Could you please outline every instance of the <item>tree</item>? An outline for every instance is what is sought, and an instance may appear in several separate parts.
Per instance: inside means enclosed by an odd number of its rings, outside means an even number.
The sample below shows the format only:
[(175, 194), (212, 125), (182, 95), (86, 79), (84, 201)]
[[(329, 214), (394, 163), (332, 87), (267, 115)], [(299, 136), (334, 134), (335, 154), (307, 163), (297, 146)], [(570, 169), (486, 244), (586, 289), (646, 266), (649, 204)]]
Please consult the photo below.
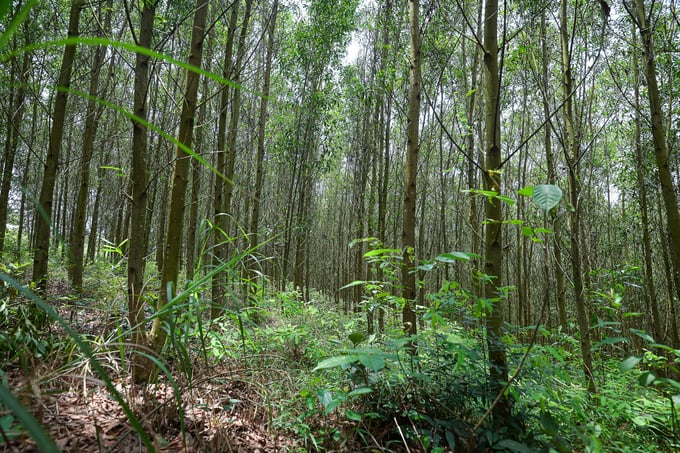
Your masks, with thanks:
[[(103, 105), (96, 105), (95, 98), (99, 97), (100, 83), (100, 73), (105, 61), (107, 46), (100, 45), (95, 48), (92, 63), (92, 72), (89, 87), (89, 94), (92, 98), (87, 100), (86, 121), (83, 136), (82, 154), (80, 165), (78, 191), (69, 244), (69, 272), (72, 288), (76, 291), (81, 291), (83, 279), (83, 265), (87, 208), (89, 200), (90, 184), (91, 162), (94, 150), (94, 145), (100, 118), (103, 112)], [(112, 0), (108, 0), (103, 8), (104, 14), (100, 35), (105, 36), (110, 28), (112, 9)]]
[[(76, 44), (70, 44), (65, 46), (55, 94), (55, 100), (50, 133), (48, 150), (45, 162), (39, 201), (40, 215), (36, 217), (35, 236), (35, 251), (33, 263), (33, 280), (36, 284), (39, 291), (45, 293), (47, 282), (49, 253), (52, 221), (54, 192), (62, 145), (66, 115), (66, 108), (70, 83), (76, 52)], [(68, 37), (77, 37), (83, 0), (72, 0), (70, 10), (69, 18)]]
[[(147, 128), (145, 122), (147, 118), (147, 98), (149, 83), (149, 69), (150, 59), (148, 55), (138, 52), (135, 59), (134, 99), (133, 112), (137, 119), (133, 121), (132, 151), (131, 156), (132, 180), (131, 213), (130, 228), (136, 232), (144, 231), (147, 205), (147, 165), (146, 161), (147, 145)], [(131, 328), (132, 348), (141, 348), (146, 346), (146, 335), (144, 327), (144, 301), (142, 297), (144, 288), (145, 252), (144, 235), (134, 234), (129, 244), (127, 289), (128, 293), (128, 308)], [(156, 5), (154, 1), (144, 1), (141, 14), (140, 30), (136, 45), (146, 48), (151, 48)], [(134, 382), (139, 383), (146, 381), (149, 371), (148, 361), (137, 350), (133, 360), (132, 377)]]
[(415, 250), (416, 212), (416, 182), (419, 146), (419, 133), (421, 86), (421, 37), (419, 19), (420, 0), (409, 0), (409, 26), (410, 48), (409, 75), (409, 89), (407, 123), (407, 146), (404, 171), (403, 225), (402, 230), (402, 273), (404, 306), (402, 316), (402, 321), (405, 332), (409, 335), (415, 335), (417, 331), (417, 319), (414, 305), (416, 297)]
[[(675, 282), (680, 281), (680, 212), (673, 180), (674, 176), (671, 171), (669, 153), (665, 128), (663, 124), (663, 116), (662, 105), (658, 86), (653, 36), (653, 25), (650, 21), (653, 9), (647, 12), (643, 0), (634, 0), (634, 7), (629, 6), (627, 2), (624, 3), (641, 36), (647, 92), (651, 122), (651, 129), (654, 147), (654, 153), (666, 217), (667, 226), (670, 237), (669, 249)], [(675, 338), (676, 347), (679, 339)], [(680, 293), (680, 287), (675, 289)]]
[(582, 265), (582, 255), (580, 239), (581, 231), (582, 200), (578, 170), (582, 154), (574, 111), (573, 100), (575, 93), (572, 63), (573, 42), (569, 36), (568, 11), (568, 0), (562, 0), (560, 12), (560, 38), (562, 54), (562, 83), (564, 99), (565, 138), (563, 148), (567, 166), (569, 189), (569, 201), (571, 208), (569, 216), (570, 226), (571, 264), (576, 304), (577, 320), (579, 328), (581, 349), (584, 373), (589, 391), (595, 393), (596, 389), (593, 366), (590, 333), (590, 318), (588, 313)]
[[(504, 298), (501, 278), (503, 259), (502, 213), (501, 199), (487, 196), (485, 203), (486, 224), (484, 231), (484, 297), (492, 307), (486, 318), (488, 352), (490, 367), (491, 392), (501, 395), (504, 384), (508, 379), (508, 370), (505, 347), (502, 341), (504, 320)], [(500, 100), (501, 86), (499, 66), (498, 27), (498, 0), (486, 0), (484, 10), (484, 38), (483, 42), (485, 74), (485, 159), (483, 181), (485, 190), (501, 194), (501, 135)], [(502, 424), (510, 417), (512, 409), (510, 398), (502, 394), (493, 411), (495, 423)]]
[[(157, 309), (162, 310), (172, 298), (178, 287), (177, 279), (179, 274), (185, 206), (186, 193), (189, 165), (189, 158), (182, 147), (191, 147), (192, 141), (200, 75), (193, 71), (187, 71), (185, 88), (180, 119), (180, 126), (177, 139), (179, 144), (176, 148), (168, 225), (165, 243), (164, 264), (162, 272)], [(204, 40), (206, 35), (206, 26), (208, 7), (208, 0), (197, 0), (192, 30), (190, 50), (188, 63), (197, 68), (201, 67)], [(152, 330), (150, 334), (153, 351), (160, 352), (165, 342), (166, 334), (162, 326), (165, 316), (159, 316), (154, 319)]]

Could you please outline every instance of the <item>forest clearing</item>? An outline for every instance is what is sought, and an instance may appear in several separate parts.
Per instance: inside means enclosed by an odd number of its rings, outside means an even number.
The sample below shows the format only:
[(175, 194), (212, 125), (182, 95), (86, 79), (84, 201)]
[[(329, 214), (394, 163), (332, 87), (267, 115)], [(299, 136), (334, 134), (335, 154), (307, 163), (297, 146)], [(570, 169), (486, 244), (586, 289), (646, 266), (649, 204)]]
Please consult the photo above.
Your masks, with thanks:
[(274, 452), (680, 452), (680, 157), (680, 15), (676, 2), (552, 0), (407, 0), (13, 0), (0, 3), (0, 132), (4, 138), (0, 171), (0, 452)]

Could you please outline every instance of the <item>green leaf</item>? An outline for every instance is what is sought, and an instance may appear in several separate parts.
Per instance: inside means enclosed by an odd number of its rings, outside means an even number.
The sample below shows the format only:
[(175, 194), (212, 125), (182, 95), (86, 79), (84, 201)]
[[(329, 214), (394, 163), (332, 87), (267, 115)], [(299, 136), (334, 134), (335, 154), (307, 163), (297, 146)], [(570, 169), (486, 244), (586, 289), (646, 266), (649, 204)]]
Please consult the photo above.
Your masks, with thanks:
[(641, 361), (641, 357), (635, 356), (629, 356), (621, 362), (620, 366), (620, 370), (623, 371), (627, 371), (637, 366), (637, 364)]
[(348, 339), (352, 342), (353, 346), (356, 346), (362, 342), (366, 340), (366, 335), (361, 332), (354, 332), (348, 335)]
[(530, 227), (523, 226), (522, 229), (522, 235), (525, 236), (533, 236), (534, 234), (534, 229)]
[(629, 341), (627, 338), (621, 337), (610, 337), (602, 340), (594, 345), (592, 349), (594, 351), (605, 345), (611, 345), (622, 342), (626, 343)]
[(630, 331), (647, 342), (650, 343), (655, 343), (653, 337), (646, 332), (642, 330), (631, 328)]
[(656, 376), (650, 371), (645, 371), (640, 375), (638, 379), (638, 383), (642, 386), (648, 386), (652, 384), (656, 380)]
[(368, 387), (360, 387), (351, 391), (348, 395), (348, 397), (353, 397), (367, 394), (373, 392), (373, 389), (372, 389)]
[(370, 250), (363, 255), (364, 258), (368, 258), (370, 257), (387, 255), (388, 256), (392, 254), (397, 254), (401, 252), (401, 250), (400, 249), (390, 248), (382, 248), (380, 249)]
[(378, 371), (384, 368), (385, 364), (384, 358), (381, 356), (373, 354), (359, 354), (358, 358), (359, 362), (367, 368), (374, 371)]
[(362, 420), (362, 415), (355, 411), (348, 408), (345, 412), (345, 416), (350, 420), (352, 421), (359, 422)]
[(557, 185), (551, 185), (543, 184), (534, 186), (533, 191), (532, 198), (535, 204), (540, 208), (546, 211), (549, 211), (557, 205), (562, 198), (563, 194), (562, 190)]
[(346, 289), (353, 287), (368, 284), (373, 282), (370, 282), (362, 280), (356, 280), (349, 283), (347, 284), (338, 289), (338, 291)]
[(534, 187), (532, 186), (528, 186), (519, 190), (518, 193), (519, 195), (531, 197), (533, 196)]
[(498, 198), (500, 200), (505, 202), (511, 206), (512, 206), (515, 204), (515, 200), (509, 197), (501, 195), (497, 195), (496, 198)]
[(339, 367), (358, 361), (358, 356), (354, 354), (350, 355), (335, 356), (327, 359), (320, 362), (312, 371), (313, 372), (318, 370)]
[(480, 256), (472, 253), (461, 252), (456, 251), (442, 254), (436, 256), (435, 260), (440, 262), (447, 263), (454, 263), (457, 261), (470, 261), (471, 258), (477, 258)]
[(532, 453), (535, 451), (524, 444), (510, 439), (505, 439), (500, 441), (493, 446), (495, 451), (501, 448), (507, 449), (512, 452), (523, 453)]
[(10, 392), (4, 385), (0, 385), (0, 402), (15, 415), (17, 419), (26, 429), (37, 443), (39, 451), (44, 452), (53, 452), (57, 453), (60, 451), (52, 439), (45, 432), (42, 427), (31, 414)]
[(540, 420), (544, 430), (548, 434), (552, 436), (556, 435), (559, 430), (559, 424), (552, 415), (548, 412), (541, 412), (540, 416)]

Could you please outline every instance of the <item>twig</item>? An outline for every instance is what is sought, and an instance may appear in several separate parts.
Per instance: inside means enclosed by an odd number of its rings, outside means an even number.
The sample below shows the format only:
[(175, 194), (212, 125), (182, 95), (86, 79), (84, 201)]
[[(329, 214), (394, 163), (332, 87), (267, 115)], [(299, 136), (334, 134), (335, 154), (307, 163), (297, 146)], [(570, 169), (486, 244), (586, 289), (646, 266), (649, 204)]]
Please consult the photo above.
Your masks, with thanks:
[(407, 453), (411, 453), (405, 438), (397, 420), (396, 417), (393, 417), (393, 421), (394, 420), (405, 447), (407, 452)]

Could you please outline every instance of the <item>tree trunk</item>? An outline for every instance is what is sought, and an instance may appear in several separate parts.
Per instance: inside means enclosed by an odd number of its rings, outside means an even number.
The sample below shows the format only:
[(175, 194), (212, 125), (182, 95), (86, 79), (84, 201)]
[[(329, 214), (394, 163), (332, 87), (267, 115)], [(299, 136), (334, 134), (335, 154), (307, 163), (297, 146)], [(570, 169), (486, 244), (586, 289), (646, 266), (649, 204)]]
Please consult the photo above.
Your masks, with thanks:
[[(680, 281), (680, 212), (678, 208), (678, 201), (673, 182), (673, 177), (670, 167), (668, 146), (665, 137), (665, 129), (663, 125), (663, 114), (656, 73), (656, 63), (653, 40), (653, 24), (648, 23), (643, 0), (635, 0), (635, 15), (631, 14), (636, 22), (641, 36), (648, 96), (651, 119), (651, 125), (655, 157), (667, 222), (667, 227), (670, 234), (670, 253), (675, 281)], [(675, 287), (676, 291), (680, 292), (680, 288)], [(680, 298), (680, 293), (675, 295)]]
[(645, 288), (646, 309), (651, 310), (652, 318), (652, 332), (656, 341), (661, 342), (665, 340), (660, 318), (653, 266), (652, 242), (650, 232), (649, 216), (648, 212), (649, 208), (646, 180), (646, 171), (641, 139), (642, 118), (640, 112), (640, 93), (639, 84), (641, 75), (639, 69), (637, 50), (637, 33), (633, 29), (632, 38), (634, 81), (635, 131), (635, 141), (636, 173), (641, 217), (642, 235), (642, 243), (644, 252)]
[[(268, 100), (270, 92), (270, 83), (273, 57), (274, 51), (275, 33), (278, 10), (278, 0), (274, 0), (268, 26), (268, 35), (262, 91), (262, 95), (260, 99), (260, 106), (258, 122), (258, 137), (257, 154), (255, 184), (250, 227), (250, 247), (253, 248), (257, 246), (259, 240), (258, 235), (260, 208), (263, 189), (264, 173), (264, 165), (265, 147)], [(251, 278), (255, 278), (254, 269)]]
[[(134, 92), (134, 101), (133, 112), (141, 121), (133, 121), (132, 155), (131, 160), (132, 175), (131, 228), (136, 233), (142, 232), (145, 224), (147, 203), (147, 165), (146, 161), (147, 145), (147, 128), (144, 123), (147, 117), (147, 95), (149, 84), (149, 69), (150, 57), (137, 52), (135, 67)], [(138, 349), (146, 347), (143, 302), (142, 296), (144, 284), (145, 253), (144, 234), (134, 234), (129, 245), (128, 266), (128, 307), (132, 336), (132, 346), (135, 350), (132, 359), (132, 380), (137, 383), (145, 382), (150, 374), (149, 361), (143, 357)], [(138, 45), (149, 49), (152, 43), (153, 25), (155, 17), (155, 2), (145, 1), (142, 11)]]
[[(488, 353), (490, 366), (491, 395), (500, 394), (504, 385), (508, 378), (508, 370), (505, 347), (502, 341), (504, 321), (504, 312), (505, 296), (499, 292), (502, 285), (503, 244), (502, 229), (502, 208), (500, 200), (491, 198), (485, 201), (486, 224), (484, 234), (484, 271), (485, 275), (484, 296), (493, 306), (486, 319)], [(498, 59), (498, 0), (485, 0), (484, 51), (485, 79), (485, 146), (484, 189), (501, 194), (500, 104), (500, 79)], [(505, 424), (512, 412), (511, 401), (503, 394), (493, 410), (494, 424), (499, 425)]]
[[(211, 266), (216, 267), (226, 260), (226, 236), (228, 227), (227, 216), (225, 211), (224, 194), (225, 184), (232, 184), (231, 180), (225, 181), (221, 176), (216, 176), (214, 192), (214, 223), (217, 228), (214, 237), (216, 243)], [(220, 100), (220, 109), (218, 117), (217, 146), (217, 170), (224, 173), (226, 166), (226, 146), (227, 122), (230, 87), (225, 85), (222, 89)], [(224, 54), (222, 76), (226, 79), (230, 79), (232, 75), (232, 62), (233, 46), (238, 16), (240, 0), (236, 0), (231, 4), (232, 8)], [(225, 288), (226, 280), (224, 271), (214, 276), (211, 283), (212, 296), (211, 318), (216, 318), (222, 311), (225, 301)]]
[[(0, 257), (3, 253), (7, 226), (9, 198), (19, 137), (25, 109), (25, 99), (27, 79), (31, 63), (31, 54), (23, 51), (23, 58), (21, 66), (17, 66), (17, 57), (12, 58), (10, 71), (11, 87), (9, 94), (9, 104), (7, 113), (6, 136), (4, 151), (4, 166), (0, 168), (2, 179), (0, 185)], [(26, 42), (29, 43), (28, 27), (26, 27)], [(15, 92), (14, 85), (19, 85)]]
[[(68, 92), (76, 51), (76, 45), (65, 46), (57, 87), (49, 141), (48, 152), (45, 160), (44, 171), (38, 206), (40, 212), (36, 219), (35, 234), (35, 249), (32, 280), (36, 283), (38, 291), (44, 294), (46, 289), (47, 283), (51, 219), (55, 185), (61, 150), (61, 146), (64, 130)], [(77, 37), (83, 0), (72, 0), (69, 19), (68, 37)], [(45, 319), (39, 314), (36, 319), (39, 324), (43, 324)]]
[(402, 240), (402, 250), (403, 254), (402, 273), (404, 305), (402, 315), (403, 327), (407, 335), (415, 335), (417, 331), (417, 319), (414, 305), (416, 297), (415, 249), (416, 203), (416, 181), (419, 147), (419, 131), (421, 88), (421, 40), (419, 18), (420, 0), (409, 0), (409, 29), (410, 43), (409, 100), (407, 118), (407, 146), (404, 170), (404, 186)]
[(565, 98), (564, 111), (566, 138), (564, 151), (568, 174), (569, 198), (571, 209), (569, 213), (572, 274), (575, 295), (575, 301), (579, 331), (584, 374), (587, 382), (588, 390), (592, 393), (596, 392), (591, 350), (590, 323), (584, 285), (580, 241), (582, 207), (580, 197), (580, 184), (578, 176), (578, 164), (580, 157), (580, 145), (576, 128), (573, 104), (573, 97), (574, 93), (570, 41), (568, 33), (567, 8), (567, 0), (561, 0), (560, 28), (561, 46), (562, 51), (563, 89)]
[[(70, 236), (69, 273), (72, 289), (77, 292), (81, 291), (83, 280), (83, 260), (85, 240), (85, 233), (90, 187), (91, 162), (94, 149), (94, 141), (103, 109), (103, 105), (98, 105), (91, 99), (87, 101), (85, 126), (83, 134), (83, 141), (78, 190), (72, 228)], [(105, 60), (107, 46), (96, 46), (93, 58), (92, 73), (89, 88), (89, 95), (96, 98), (99, 93), (100, 70)], [(104, 8), (106, 16), (103, 21), (104, 25), (101, 35), (105, 36), (110, 28), (112, 5), (112, 0), (108, 0)]]
[[(175, 154), (175, 161), (165, 246), (164, 263), (157, 309), (162, 310), (172, 297), (177, 289), (177, 278), (179, 273), (182, 242), (187, 182), (189, 166), (189, 158), (179, 145)], [(192, 71), (187, 71), (184, 100), (182, 106), (178, 142), (187, 147), (191, 148), (200, 75)], [(191, 45), (188, 63), (196, 68), (201, 68), (203, 46), (208, 8), (208, 0), (197, 0), (191, 38)], [(164, 344), (166, 336), (165, 330), (161, 328), (165, 316), (159, 316), (154, 319), (151, 334), (152, 349), (156, 352), (160, 352)]]

